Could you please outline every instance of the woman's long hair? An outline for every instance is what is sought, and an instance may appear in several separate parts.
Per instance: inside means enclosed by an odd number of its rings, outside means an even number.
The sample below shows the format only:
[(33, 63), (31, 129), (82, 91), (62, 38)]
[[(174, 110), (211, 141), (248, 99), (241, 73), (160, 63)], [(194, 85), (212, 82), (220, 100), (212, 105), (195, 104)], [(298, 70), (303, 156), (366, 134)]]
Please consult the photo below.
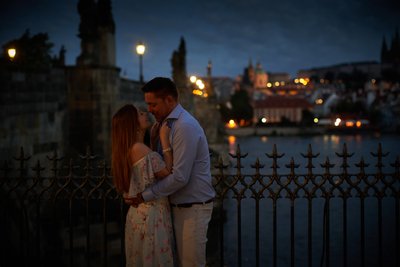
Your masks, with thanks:
[(111, 169), (113, 177), (113, 182), (117, 191), (121, 193), (129, 191), (130, 178), (131, 172), (131, 159), (129, 155), (130, 150), (137, 140), (137, 133), (140, 128), (137, 109), (132, 105), (128, 104), (119, 109), (113, 117), (112, 120), (112, 144)]

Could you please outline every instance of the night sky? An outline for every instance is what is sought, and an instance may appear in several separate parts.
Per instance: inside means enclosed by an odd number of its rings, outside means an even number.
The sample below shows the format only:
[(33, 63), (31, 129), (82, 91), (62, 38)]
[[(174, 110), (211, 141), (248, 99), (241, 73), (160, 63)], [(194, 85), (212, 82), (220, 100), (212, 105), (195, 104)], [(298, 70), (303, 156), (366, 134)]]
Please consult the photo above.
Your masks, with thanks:
[[(266, 72), (287, 72), (293, 76), (301, 69), (358, 61), (379, 61), (383, 36), (389, 44), (400, 24), (400, 1), (396, 0), (271, 0), (206, 0), (166, 1), (148, 0), (144, 1), (124, 0), (113, 0), (112, 4), (116, 30), (116, 42), (117, 64), (122, 74), (132, 79), (139, 79), (139, 60), (134, 48), (137, 41), (143, 41), (148, 47), (143, 61), (145, 81), (155, 76), (171, 76), (171, 56), (173, 51), (178, 48), (180, 38), (185, 37), (187, 52), (187, 74), (205, 75), (207, 63), (210, 59), (213, 64), (213, 75), (232, 77), (242, 74), (250, 59), (255, 63), (260, 62)], [(80, 41), (78, 37), (79, 15), (77, 11), (77, 0), (14, 0), (2, 5), (0, 16), (2, 25), (0, 33), (0, 45), (19, 37), (29, 28), (32, 35), (41, 32), (47, 32), (54, 45), (52, 53), (57, 54), (62, 44), (66, 47), (67, 65), (73, 65), (80, 52)]]

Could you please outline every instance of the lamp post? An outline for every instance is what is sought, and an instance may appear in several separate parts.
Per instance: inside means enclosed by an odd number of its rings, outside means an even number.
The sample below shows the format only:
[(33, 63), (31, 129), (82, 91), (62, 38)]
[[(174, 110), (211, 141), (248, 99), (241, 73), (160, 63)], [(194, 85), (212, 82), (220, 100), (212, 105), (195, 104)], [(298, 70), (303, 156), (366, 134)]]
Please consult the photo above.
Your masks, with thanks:
[(144, 80), (143, 77), (143, 55), (145, 51), (145, 45), (141, 42), (139, 42), (136, 46), (136, 52), (139, 56), (139, 65), (140, 76), (139, 78), (141, 84), (142, 82), (142, 85)]

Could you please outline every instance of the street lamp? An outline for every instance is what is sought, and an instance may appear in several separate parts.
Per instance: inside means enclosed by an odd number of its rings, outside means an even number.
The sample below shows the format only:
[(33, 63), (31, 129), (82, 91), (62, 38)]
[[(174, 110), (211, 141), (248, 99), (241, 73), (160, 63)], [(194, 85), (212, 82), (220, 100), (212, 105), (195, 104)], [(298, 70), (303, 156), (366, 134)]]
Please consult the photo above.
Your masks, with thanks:
[(11, 61), (13, 60), (16, 55), (16, 49), (14, 48), (9, 48), (7, 52), (8, 52), (8, 55)]
[(139, 42), (136, 46), (136, 52), (139, 56), (139, 61), (140, 79), (140, 83), (143, 83), (143, 55), (145, 52), (145, 45), (141, 42)]

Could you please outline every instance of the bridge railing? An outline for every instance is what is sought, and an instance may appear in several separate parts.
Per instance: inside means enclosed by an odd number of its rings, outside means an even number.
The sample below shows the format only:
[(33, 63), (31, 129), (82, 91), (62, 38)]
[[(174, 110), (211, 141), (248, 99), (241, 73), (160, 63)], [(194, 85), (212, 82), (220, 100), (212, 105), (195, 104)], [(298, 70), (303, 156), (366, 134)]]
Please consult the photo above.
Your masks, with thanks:
[[(391, 162), (386, 161), (386, 155), (380, 144), (376, 152), (372, 152), (374, 169), (372, 173), (367, 172), (369, 164), (362, 158), (359, 162), (349, 163), (352, 155), (344, 144), (342, 151), (336, 153), (339, 172), (327, 157), (320, 162), (318, 153), (313, 152), (311, 146), (301, 156), (306, 162), (303, 167), (292, 158), (284, 164), (284, 153), (279, 153), (275, 145), (271, 153), (265, 153), (270, 162), (263, 165), (258, 158), (246, 167), (243, 161), (249, 154), (241, 152), (240, 147), (226, 159), (214, 157), (212, 170), (214, 187), (217, 193), (207, 248), (209, 266), (399, 266), (400, 236), (400, 161), (398, 156)], [(31, 162), (22, 148), (19, 155), (8, 161), (3, 162), (0, 168), (0, 266), (90, 266), (124, 266), (124, 227), (127, 208), (113, 187), (108, 163), (91, 154), (90, 150), (84, 155), (76, 159), (64, 159), (55, 152), (44, 161)], [(313, 173), (317, 166), (323, 169), (318, 173)]]

